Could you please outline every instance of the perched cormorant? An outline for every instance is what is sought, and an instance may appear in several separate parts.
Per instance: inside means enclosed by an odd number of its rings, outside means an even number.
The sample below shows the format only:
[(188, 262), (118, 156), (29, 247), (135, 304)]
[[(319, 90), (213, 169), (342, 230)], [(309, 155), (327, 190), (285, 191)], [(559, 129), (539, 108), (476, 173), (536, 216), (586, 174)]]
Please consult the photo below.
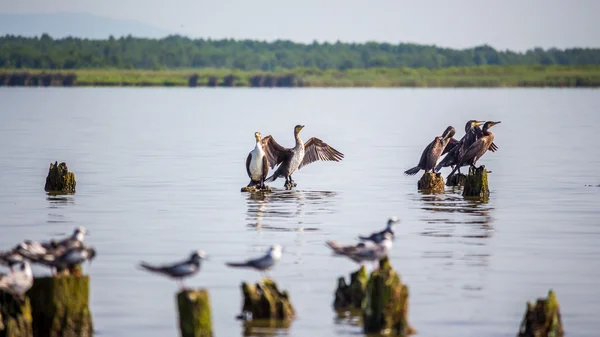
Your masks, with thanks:
[(248, 155), (246, 162), (246, 167), (247, 173), (250, 179), (250, 184), (249, 182), (248, 187), (257, 185), (261, 188), (265, 188), (264, 182), (268, 174), (269, 166), (268, 159), (261, 143), (261, 132), (255, 132), (256, 145), (252, 151)]
[(304, 127), (303, 125), (296, 125), (294, 129), (295, 145), (293, 148), (285, 148), (278, 144), (270, 135), (262, 139), (261, 143), (266, 154), (271, 169), (280, 164), (278, 168), (270, 177), (266, 178), (265, 182), (271, 182), (280, 177), (285, 177), (286, 181), (285, 186), (291, 187), (296, 185), (292, 178), (292, 174), (298, 169), (302, 167), (318, 160), (329, 161), (340, 161), (344, 156), (342, 153), (336, 150), (318, 138), (312, 137), (305, 143), (300, 139), (299, 134)]
[[(465, 153), (468, 148), (478, 139), (484, 135), (480, 127), (482, 121), (473, 120), (469, 120), (465, 126), (465, 135), (456, 143), (454, 147), (449, 150), (447, 155), (440, 161), (440, 163), (436, 166), (434, 171), (437, 172), (443, 167), (447, 167), (451, 166), (453, 169), (457, 162), (460, 156)], [(497, 149), (497, 147), (493, 142), (488, 150), (495, 152)], [(450, 146), (450, 143), (446, 148), (447, 151)], [(458, 171), (460, 174), (460, 167)]]
[(461, 166), (470, 166), (475, 167), (477, 160), (481, 158), (487, 151), (491, 146), (494, 139), (494, 134), (488, 129), (493, 126), (501, 123), (500, 121), (496, 122), (489, 121), (484, 124), (482, 131), (482, 136), (478, 139), (460, 156), (457, 164), (449, 175), (448, 177), (452, 176)]
[(449, 141), (455, 134), (455, 130), (453, 126), (448, 126), (444, 132), (442, 136), (436, 136), (434, 140), (423, 150), (420, 160), (417, 166), (407, 170), (404, 173), (408, 175), (416, 175), (422, 168), (426, 172), (432, 171), (436, 165), (437, 161), (441, 155)]

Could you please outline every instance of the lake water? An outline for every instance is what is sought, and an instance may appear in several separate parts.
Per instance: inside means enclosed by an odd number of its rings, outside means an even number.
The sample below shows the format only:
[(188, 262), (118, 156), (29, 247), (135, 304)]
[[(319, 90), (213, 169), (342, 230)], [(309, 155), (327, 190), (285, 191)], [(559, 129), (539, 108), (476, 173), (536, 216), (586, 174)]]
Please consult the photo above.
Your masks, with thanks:
[[(597, 129), (600, 124), (600, 94), (599, 90), (523, 89), (319, 89), (39, 88), (0, 88), (0, 249), (6, 249), (27, 238), (38, 240), (70, 234), (74, 227), (82, 224), (91, 232), (87, 242), (98, 249), (97, 259), (84, 269), (92, 275), (91, 308), (97, 336), (178, 336), (174, 281), (136, 269), (139, 260), (162, 263), (186, 258), (194, 249), (203, 248), (210, 256), (198, 275), (185, 281), (188, 286), (209, 288), (215, 336), (242, 336), (242, 323), (234, 319), (241, 309), (240, 281), (257, 281), (259, 272), (228, 268), (223, 263), (260, 255), (270, 244), (279, 243), (285, 248), (283, 258), (271, 274), (290, 295), (298, 316), (289, 329), (251, 333), (297, 336), (361, 335), (361, 328), (337, 316), (332, 307), (337, 278), (358, 269), (351, 260), (333, 256), (323, 242), (331, 239), (352, 244), (358, 235), (382, 229), (391, 214), (401, 219), (390, 256), (393, 265), (410, 288), (410, 321), (420, 336), (515, 336), (527, 302), (546, 295), (551, 287), (557, 294), (568, 336), (598, 336), (600, 307), (600, 161)], [(455, 126), (459, 139), (468, 119), (499, 120), (503, 123), (492, 128), (499, 151), (487, 154), (478, 162), (493, 171), (489, 176), (491, 194), (488, 203), (466, 202), (457, 190), (447, 189), (444, 195), (425, 195), (416, 191), (418, 176), (406, 177), (401, 172), (417, 164), (423, 148), (449, 125)], [(239, 192), (248, 182), (244, 160), (254, 145), (254, 131), (273, 136), (283, 146), (293, 146), (293, 128), (297, 123), (306, 125), (301, 135), (305, 141), (315, 135), (346, 155), (342, 162), (316, 162), (293, 174), (298, 188), (284, 192), (282, 178), (271, 184), (276, 190), (263, 199)], [(49, 162), (65, 161), (77, 177), (77, 194), (50, 199), (43, 190)], [(35, 275), (48, 274), (47, 269), (35, 267)]]

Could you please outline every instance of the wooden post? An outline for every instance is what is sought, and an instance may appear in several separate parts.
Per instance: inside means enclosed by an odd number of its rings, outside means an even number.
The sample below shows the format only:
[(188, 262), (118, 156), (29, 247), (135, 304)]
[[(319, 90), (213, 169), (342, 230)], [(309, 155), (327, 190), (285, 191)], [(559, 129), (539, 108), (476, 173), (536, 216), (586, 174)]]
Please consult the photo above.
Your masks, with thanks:
[(335, 293), (334, 308), (336, 310), (343, 310), (362, 309), (362, 304), (365, 297), (366, 287), (368, 280), (368, 275), (364, 266), (363, 266), (357, 271), (350, 274), (350, 284), (347, 284), (343, 276), (338, 279), (338, 286)]
[(252, 285), (243, 282), (241, 287), (244, 298), (241, 317), (247, 317), (251, 314), (252, 320), (260, 319), (275, 320), (292, 320), (295, 316), (295, 311), (291, 304), (287, 291), (280, 292), (277, 285), (272, 279), (264, 279), (263, 281)]
[(418, 182), (418, 189), (432, 192), (437, 193), (444, 193), (444, 180), (440, 173), (425, 172)]
[(562, 325), (559, 304), (556, 296), (554, 292), (550, 290), (546, 299), (540, 298), (535, 304), (531, 303), (527, 303), (527, 308), (520, 327), (518, 337), (563, 337), (564, 333)]
[(14, 299), (12, 295), (4, 292), (0, 291), (0, 337), (33, 337), (32, 322), (31, 307), (29, 299), (25, 297), (24, 302), (20, 303)]
[(366, 297), (364, 305), (363, 321), (364, 325), (364, 332), (368, 334), (375, 333), (379, 333), (390, 330), (397, 336), (407, 336), (415, 332), (408, 322), (408, 287), (402, 283), (398, 274), (391, 267), (387, 257), (380, 261), (380, 266), (377, 270), (373, 271), (367, 284)]
[(463, 197), (480, 197), (485, 198), (489, 197), (488, 178), (487, 174), (487, 170), (482, 165), (478, 168), (474, 169), (471, 166), (469, 169), (469, 174), (466, 179), (463, 191)]
[(74, 172), (69, 172), (66, 163), (62, 162), (59, 165), (56, 161), (54, 164), (50, 163), (49, 171), (46, 179), (45, 190), (46, 192), (60, 194), (70, 194), (75, 193), (75, 188), (76, 184)]
[(179, 322), (180, 332), (182, 337), (212, 337), (213, 335), (210, 301), (208, 291), (204, 289), (198, 290), (183, 290), (178, 293), (176, 298), (178, 306), (179, 316)]
[(446, 186), (464, 186), (467, 176), (463, 174), (459, 173), (456, 173), (449, 177), (446, 183)]
[(82, 276), (69, 275), (63, 276), (35, 278), (33, 285), (26, 294), (31, 300), (33, 323), (33, 336), (38, 337), (72, 336), (85, 337), (92, 336), (93, 330), (92, 320), (89, 305), (89, 276)]

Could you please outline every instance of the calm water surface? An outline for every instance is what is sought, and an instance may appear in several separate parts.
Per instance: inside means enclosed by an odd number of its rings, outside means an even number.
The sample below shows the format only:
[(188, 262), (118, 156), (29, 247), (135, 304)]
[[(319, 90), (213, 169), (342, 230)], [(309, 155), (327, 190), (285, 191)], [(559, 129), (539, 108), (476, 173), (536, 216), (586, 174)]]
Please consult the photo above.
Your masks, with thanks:
[[(186, 281), (186, 285), (210, 289), (215, 336), (242, 336), (242, 324), (234, 319), (241, 307), (240, 281), (258, 281), (258, 272), (226, 268), (224, 262), (261, 254), (272, 243), (284, 245), (284, 258), (271, 274), (290, 294), (298, 316), (289, 329), (250, 332), (294, 336), (360, 336), (360, 326), (337, 316), (331, 307), (337, 278), (358, 268), (350, 260), (333, 257), (323, 241), (331, 239), (352, 243), (358, 234), (382, 229), (388, 216), (397, 215), (401, 220), (390, 259), (410, 288), (410, 320), (421, 336), (515, 336), (527, 301), (544, 296), (551, 287), (557, 291), (567, 334), (580, 337), (597, 336), (600, 307), (600, 187), (586, 187), (600, 184), (598, 138), (600, 95), (598, 90), (480, 89), (451, 90), (425, 89), (124, 89), (0, 88), (0, 248), (5, 249), (26, 238), (38, 240), (69, 233), (79, 224), (90, 230), (89, 241), (100, 253), (88, 271), (92, 276), (91, 307), (97, 336), (178, 336), (174, 295), (178, 287), (173, 281), (135, 269), (140, 260), (159, 263), (185, 258), (193, 249), (204, 248), (211, 256), (197, 276)], [(423, 148), (449, 125), (455, 126), (459, 138), (468, 119), (502, 120), (494, 129), (499, 152), (486, 154), (480, 162), (490, 169), (491, 196), (488, 203), (466, 202), (457, 190), (448, 189), (444, 195), (425, 195), (416, 191), (417, 176), (408, 178), (401, 173), (417, 163)], [(283, 146), (293, 146), (292, 130), (295, 124), (304, 124), (303, 140), (316, 135), (346, 155), (342, 163), (316, 162), (296, 173), (297, 190), (283, 191), (283, 179), (271, 184), (277, 191), (261, 199), (238, 191), (248, 182), (244, 165), (247, 154), (254, 147), (254, 131), (273, 136)], [(43, 192), (49, 162), (66, 161), (77, 177), (77, 195), (52, 199)], [(34, 268), (36, 275), (47, 274), (46, 269)]]

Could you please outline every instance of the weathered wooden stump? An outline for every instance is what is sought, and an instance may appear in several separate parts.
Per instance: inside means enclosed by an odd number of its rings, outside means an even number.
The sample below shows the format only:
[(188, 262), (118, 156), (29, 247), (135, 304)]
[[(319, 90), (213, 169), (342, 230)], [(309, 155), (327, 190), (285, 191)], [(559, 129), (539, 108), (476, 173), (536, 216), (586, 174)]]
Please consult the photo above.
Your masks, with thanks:
[(466, 175), (459, 173), (458, 173), (451, 175), (448, 179), (445, 186), (464, 186), (466, 181), (467, 177)]
[(481, 197), (485, 198), (489, 197), (489, 192), (487, 175), (487, 171), (483, 165), (478, 168), (474, 169), (471, 166), (469, 169), (469, 173), (467, 177), (464, 185), (463, 194), (464, 197)]
[(291, 320), (295, 318), (295, 311), (290, 301), (287, 291), (280, 292), (276, 283), (270, 279), (265, 279), (261, 282), (259, 282), (254, 285), (250, 285), (244, 282), (242, 283), (241, 287), (244, 299), (241, 316), (246, 318), (250, 315), (252, 320), (261, 320), (265, 319), (274, 320)]
[(440, 173), (425, 172), (418, 182), (418, 189), (438, 193), (444, 193), (444, 180)]
[(177, 300), (179, 315), (179, 324), (181, 335), (183, 337), (212, 337), (213, 335), (210, 301), (208, 291), (204, 289), (198, 290), (182, 290), (177, 295)]
[(75, 193), (75, 189), (76, 185), (75, 176), (73, 172), (69, 172), (66, 163), (62, 162), (59, 165), (56, 161), (54, 164), (50, 163), (49, 171), (46, 180), (45, 191), (51, 193), (63, 193), (67, 194), (71, 193)]
[(407, 336), (415, 332), (408, 322), (408, 287), (402, 283), (399, 276), (392, 268), (387, 257), (380, 261), (380, 266), (377, 270), (373, 271), (367, 284), (363, 317), (365, 333), (381, 333), (385, 331), (391, 331), (398, 336)]
[(0, 291), (0, 337), (33, 337), (31, 307), (29, 299), (25, 297), (24, 303), (20, 303), (14, 299), (12, 295), (4, 292)]
[(266, 188), (260, 188), (256, 186), (245, 186), (241, 188), (241, 192), (248, 192), (252, 193), (263, 192), (272, 192), (272, 191), (271, 187), (267, 186), (264, 187)]
[(347, 284), (344, 277), (340, 277), (338, 280), (338, 286), (335, 293), (334, 309), (339, 310), (345, 310), (362, 309), (363, 300), (364, 300), (366, 292), (366, 287), (368, 280), (368, 276), (365, 267), (363, 266), (357, 271), (350, 274), (350, 283)]
[(57, 336), (71, 336), (83, 337), (92, 336), (93, 330), (92, 320), (89, 305), (89, 276), (80, 276), (68, 275), (70, 276), (47, 277), (35, 278), (33, 285), (26, 294), (31, 300), (32, 315), (33, 319), (33, 335), (37, 337), (46, 336), (56, 337)]
[(527, 305), (526, 311), (520, 326), (518, 337), (560, 337), (564, 336), (564, 333), (562, 325), (559, 304), (554, 291), (550, 290), (547, 299), (539, 298), (535, 304), (529, 302)]

